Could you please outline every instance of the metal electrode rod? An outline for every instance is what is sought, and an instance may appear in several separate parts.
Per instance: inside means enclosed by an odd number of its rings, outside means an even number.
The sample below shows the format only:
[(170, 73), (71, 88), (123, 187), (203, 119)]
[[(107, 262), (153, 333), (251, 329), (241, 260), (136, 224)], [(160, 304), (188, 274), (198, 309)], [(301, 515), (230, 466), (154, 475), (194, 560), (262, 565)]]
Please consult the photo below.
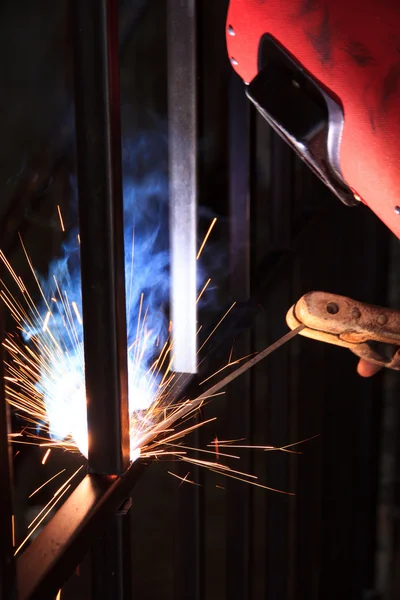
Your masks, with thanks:
[(259, 353), (254, 357), (245, 362), (242, 366), (238, 367), (231, 373), (223, 378), (203, 392), (195, 399), (184, 402), (177, 410), (172, 412), (170, 416), (163, 420), (157, 425), (155, 425), (151, 431), (138, 441), (138, 447), (143, 450), (146, 455), (146, 446), (150, 445), (159, 435), (175, 425), (178, 421), (201, 407), (204, 402), (211, 397), (221, 392), (226, 386), (277, 350), (292, 339), (303, 330), (305, 326), (303, 324), (284, 335), (275, 342)]
[(124, 272), (124, 237), (121, 164), (121, 138), (118, 41), (118, 0), (73, 0), (74, 20), (75, 113), (81, 258), (85, 367), (89, 439), (89, 471), (104, 474), (120, 474), (129, 466), (129, 429), (127, 371), (127, 351)]

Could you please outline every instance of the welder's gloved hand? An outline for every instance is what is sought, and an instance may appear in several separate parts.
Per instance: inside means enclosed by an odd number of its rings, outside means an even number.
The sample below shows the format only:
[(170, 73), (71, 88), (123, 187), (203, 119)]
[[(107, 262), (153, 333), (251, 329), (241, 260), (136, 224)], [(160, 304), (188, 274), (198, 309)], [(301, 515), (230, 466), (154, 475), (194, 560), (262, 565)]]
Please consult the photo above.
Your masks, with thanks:
[(363, 377), (367, 378), (372, 376), (382, 369), (382, 366), (372, 363), (369, 362), (363, 359), (360, 359), (358, 363), (357, 370), (358, 374)]

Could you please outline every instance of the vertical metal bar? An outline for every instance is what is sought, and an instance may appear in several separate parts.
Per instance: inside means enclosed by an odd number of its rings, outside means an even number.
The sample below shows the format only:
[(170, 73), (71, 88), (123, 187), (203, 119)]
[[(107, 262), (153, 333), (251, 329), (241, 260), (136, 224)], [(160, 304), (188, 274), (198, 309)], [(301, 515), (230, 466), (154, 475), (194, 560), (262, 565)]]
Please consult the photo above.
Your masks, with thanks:
[(174, 347), (174, 370), (183, 373), (196, 373), (197, 361), (196, 332), (196, 218), (197, 184), (197, 107), (196, 82), (197, 78), (196, 59), (196, 0), (168, 0), (168, 14), (167, 18), (168, 36), (168, 100), (169, 146), (170, 210), (171, 289), (170, 293), (173, 343)]
[[(381, 598), (391, 598), (400, 597), (400, 583), (399, 576), (400, 554), (398, 550), (398, 516), (400, 512), (400, 504), (398, 480), (398, 474), (400, 470), (400, 441), (399, 437), (400, 421), (400, 407), (398, 401), (400, 393), (400, 384), (398, 373), (387, 371), (383, 377), (383, 392), (381, 401), (383, 414), (379, 439), (381, 446), (379, 456), (379, 473), (377, 507), (377, 523), (375, 555), (375, 587), (379, 592)], [(388, 285), (387, 306), (400, 307), (400, 274), (397, 266), (400, 261), (400, 249), (396, 238), (392, 238), (390, 242), (390, 260), (388, 260), (391, 275)], [(385, 301), (378, 298), (377, 304), (385, 305)]]
[[(169, 195), (170, 277), (170, 298), (174, 362), (173, 369), (178, 372), (195, 374), (197, 369), (196, 321), (197, 317), (196, 302), (197, 291), (196, 280), (196, 249), (198, 173), (197, 156), (198, 125), (197, 120), (198, 104), (197, 91), (197, 0), (167, 0), (168, 96), (169, 155)], [(176, 569), (176, 597), (183, 600), (189, 597), (198, 600), (202, 599), (201, 556), (201, 538), (199, 528), (199, 511), (200, 493), (198, 487), (194, 489), (180, 488), (177, 500), (177, 535), (178, 539), (175, 563)], [(198, 481), (198, 469), (194, 468), (190, 474)], [(186, 443), (196, 445), (196, 433)]]
[[(193, 600), (202, 600), (204, 596), (203, 560), (202, 549), (203, 551), (200, 511), (201, 493), (195, 486), (186, 485), (177, 489), (177, 526), (175, 562), (175, 600), (185, 600), (189, 598)], [(190, 475), (197, 484), (200, 479), (199, 468), (190, 469)], [(187, 439), (187, 443), (194, 446), (197, 440), (192, 436)], [(183, 477), (189, 473), (182, 468), (177, 472)]]
[(230, 191), (229, 197), (230, 211), (230, 249), (231, 271), (231, 289), (237, 301), (248, 301), (250, 294), (250, 163), (250, 105), (247, 99), (242, 81), (233, 74), (230, 87), (229, 138), (229, 169), (230, 181), (229, 185)]
[(295, 154), (288, 144), (281, 139), (273, 130), (270, 130), (269, 143), (271, 156), (270, 161), (270, 197), (268, 203), (270, 207), (269, 219), (270, 237), (270, 242), (274, 251), (286, 250), (291, 247), (292, 239), (292, 217), (293, 177)]
[(121, 141), (118, 42), (118, 0), (73, 0), (74, 13), (75, 111), (80, 232), (81, 242), (82, 299), (83, 305), (85, 364), (89, 442), (89, 467), (91, 471), (106, 474), (117, 474), (123, 472), (129, 464), (129, 431), (124, 263), (124, 241), (121, 164)]
[(114, 516), (104, 535), (95, 546), (92, 552), (92, 597), (96, 599), (113, 600), (132, 599), (131, 569), (132, 567), (131, 556), (131, 528), (132, 526), (130, 512), (128, 509), (127, 514)]
[[(250, 293), (250, 126), (250, 106), (246, 98), (243, 84), (236, 75), (232, 74), (229, 98), (229, 180), (230, 230), (231, 291), (235, 301), (249, 301)], [(249, 600), (251, 596), (250, 579), (251, 548), (250, 544), (251, 528), (251, 500), (252, 494), (250, 486), (243, 486), (232, 480), (228, 480), (227, 517), (227, 598), (239, 598), (243, 600)], [(228, 405), (229, 435), (233, 438), (246, 437), (249, 444), (251, 440), (251, 376), (248, 372), (235, 383), (234, 393), (228, 391)], [(235, 342), (235, 351), (239, 356), (249, 354), (251, 346), (250, 332), (246, 332)], [(241, 468), (246, 472), (250, 471), (250, 457), (242, 457)]]
[[(89, 443), (89, 468), (95, 473), (120, 474), (129, 466), (129, 430), (124, 253), (119, 72), (118, 39), (118, 0), (74, 0), (75, 67), (75, 110), (80, 233), (85, 363)], [(106, 533), (92, 553), (92, 575), (93, 597), (111, 600), (131, 597), (126, 582), (130, 567), (123, 542), (123, 524), (115, 516)]]
[(4, 333), (2, 307), (0, 307), (0, 533), (0, 600), (12, 600), (16, 598), (15, 577), (15, 566), (13, 562), (13, 531), (12, 482), (11, 461), (10, 450), (8, 442), (8, 413), (4, 389), (3, 367), (4, 363), (3, 351), (3, 345)]
[[(263, 196), (260, 171), (260, 202), (267, 204), (267, 222), (272, 225), (269, 234), (269, 248), (275, 251), (290, 248), (291, 242), (291, 206), (293, 189), (292, 180), (292, 151), (282, 139), (270, 128), (265, 129), (265, 123), (260, 124), (258, 131), (258, 157), (260, 164), (269, 166), (269, 177), (267, 181), (267, 193)], [(293, 581), (294, 562), (291, 552), (294, 545), (290, 503), (287, 498), (277, 494), (272, 494), (267, 497), (265, 532), (266, 564), (266, 596), (289, 598)], [(290, 361), (290, 349), (286, 347), (277, 355), (271, 356), (267, 367), (268, 379), (266, 389), (266, 439), (273, 445), (284, 444), (291, 436), (291, 388), (290, 379), (293, 366)], [(263, 300), (268, 316), (282, 314), (281, 318), (268, 319), (266, 323), (266, 337), (272, 341), (284, 333), (285, 327), (282, 305), (290, 304), (292, 283), (290, 275), (274, 286)], [(279, 489), (288, 490), (290, 486), (290, 473), (288, 463), (282, 453), (267, 456), (266, 469), (270, 485)], [(284, 573), (280, 566), (285, 563), (285, 557), (290, 557)]]

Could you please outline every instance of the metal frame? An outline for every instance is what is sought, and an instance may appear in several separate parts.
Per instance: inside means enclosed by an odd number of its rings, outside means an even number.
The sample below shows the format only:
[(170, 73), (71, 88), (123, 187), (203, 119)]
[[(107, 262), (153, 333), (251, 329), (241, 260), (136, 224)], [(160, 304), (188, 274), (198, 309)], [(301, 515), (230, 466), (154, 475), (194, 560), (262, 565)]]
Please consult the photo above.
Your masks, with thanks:
[[(72, 0), (74, 45), (75, 117), (80, 231), (86, 391), (88, 400), (89, 472), (33, 542), (16, 561), (18, 600), (53, 599), (87, 553), (91, 551), (92, 573), (92, 594), (98, 599), (131, 598), (130, 553), (131, 524), (129, 516), (131, 491), (145, 468), (143, 463), (129, 464), (129, 421), (127, 376), (124, 253), (118, 39), (118, 0)], [(172, 281), (181, 279), (181, 265), (176, 265), (183, 235), (185, 248), (185, 265), (189, 262), (188, 306), (179, 308), (179, 318), (188, 308), (189, 316), (181, 350), (187, 362), (176, 359), (175, 367), (184, 372), (196, 372), (196, 214), (197, 180), (195, 143), (196, 121), (195, 86), (195, 1), (189, 0), (184, 6), (169, 5), (169, 73), (173, 83), (170, 87), (171, 154), (170, 163), (172, 206), (170, 226), (173, 268)], [(185, 97), (189, 100), (178, 108), (177, 85), (181, 77), (180, 68), (183, 63), (192, 84)], [(184, 215), (178, 201), (183, 190), (191, 197)], [(182, 49), (182, 37), (175, 34), (183, 19), (188, 28)], [(12, 554), (12, 542), (3, 553), (7, 561)], [(176, 306), (176, 294), (172, 293), (172, 303)], [(182, 139), (187, 139), (189, 145), (182, 146)], [(5, 431), (2, 440), (8, 441)], [(187, 353), (186, 342), (191, 344)]]
[[(128, 407), (124, 256), (118, 39), (118, 0), (72, 0), (73, 20), (75, 76), (75, 110), (81, 255), (83, 316), (85, 321), (84, 339), (86, 390), (88, 399), (89, 473), (17, 562), (18, 599), (52, 599), (92, 547), (95, 540), (102, 537), (92, 555), (93, 574), (92, 585), (97, 598), (130, 598), (129, 550), (130, 522), (124, 515), (129, 511), (129, 503), (124, 502), (144, 469), (144, 464), (129, 465), (129, 414)], [(122, 504), (126, 508), (117, 515)]]

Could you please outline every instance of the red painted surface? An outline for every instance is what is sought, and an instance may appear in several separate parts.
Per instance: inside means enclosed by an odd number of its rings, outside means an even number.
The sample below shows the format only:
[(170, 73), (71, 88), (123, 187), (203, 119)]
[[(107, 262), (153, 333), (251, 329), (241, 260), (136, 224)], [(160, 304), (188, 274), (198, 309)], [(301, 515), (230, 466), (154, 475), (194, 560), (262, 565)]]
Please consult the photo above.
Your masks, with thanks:
[[(262, 0), (231, 0), (228, 13), (226, 34), (229, 57), (234, 59), (234, 68), (245, 82), (250, 82), (257, 73), (257, 62), (259, 42), (264, 33), (268, 33), (275, 37), (311, 74), (340, 100), (344, 110), (345, 120), (340, 153), (341, 171), (346, 182), (392, 231), (400, 238), (400, 215), (396, 214), (395, 207), (400, 204), (400, 0)], [(229, 25), (233, 28), (235, 35), (229, 35)]]

